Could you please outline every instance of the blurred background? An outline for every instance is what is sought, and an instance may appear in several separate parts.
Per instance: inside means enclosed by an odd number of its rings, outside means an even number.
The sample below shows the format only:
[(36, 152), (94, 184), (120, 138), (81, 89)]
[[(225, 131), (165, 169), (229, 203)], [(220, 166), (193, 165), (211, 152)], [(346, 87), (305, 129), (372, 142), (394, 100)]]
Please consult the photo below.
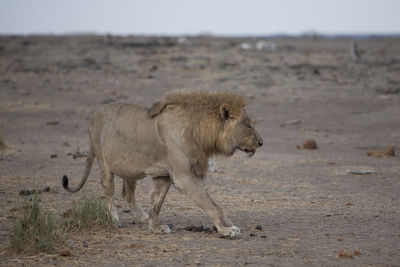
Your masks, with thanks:
[(158, 35), (191, 35), (206, 34), (238, 36), (249, 35), (275, 35), (279, 34), (300, 35), (306, 33), (318, 33), (330, 35), (379, 34), (390, 35), (400, 33), (400, 1), (394, 0), (330, 0), (326, 1), (310, 0), (297, 1), (287, 0), (270, 0), (266, 1), (256, 0), (241, 1), (221, 0), (217, 1), (209, 0), (198, 1), (184, 0), (159, 1), (155, 0), (145, 1), (137, 1), (119, 0), (115, 1), (97, 0), (89, 0), (83, 1), (77, 0), (63, 1), (43, 0), (35, 1), (13, 0), (1, 0), (0, 5), (0, 34), (73, 34)]

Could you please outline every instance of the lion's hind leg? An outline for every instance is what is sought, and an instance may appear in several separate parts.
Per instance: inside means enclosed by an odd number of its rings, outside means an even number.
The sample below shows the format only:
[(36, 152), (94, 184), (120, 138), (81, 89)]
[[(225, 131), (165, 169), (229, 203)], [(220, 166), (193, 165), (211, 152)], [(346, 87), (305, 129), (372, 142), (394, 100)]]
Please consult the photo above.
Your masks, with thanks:
[(102, 175), (102, 185), (105, 193), (106, 203), (108, 207), (112, 217), (117, 227), (121, 226), (117, 210), (115, 206), (114, 193), (115, 184), (114, 183), (114, 175), (99, 159), (99, 163)]
[(149, 215), (144, 211), (143, 210), (139, 203), (137, 202), (135, 197), (136, 181), (128, 181), (124, 180), (123, 184), (122, 193), (123, 198), (129, 203), (133, 214), (137, 218), (140, 223), (145, 223), (148, 221)]
[(149, 223), (149, 230), (158, 233), (169, 233), (172, 231), (168, 225), (160, 225), (159, 214), (167, 193), (171, 185), (171, 180), (169, 176), (164, 176), (162, 177), (153, 177), (153, 184), (151, 196), (151, 206), (149, 214), (150, 214)]

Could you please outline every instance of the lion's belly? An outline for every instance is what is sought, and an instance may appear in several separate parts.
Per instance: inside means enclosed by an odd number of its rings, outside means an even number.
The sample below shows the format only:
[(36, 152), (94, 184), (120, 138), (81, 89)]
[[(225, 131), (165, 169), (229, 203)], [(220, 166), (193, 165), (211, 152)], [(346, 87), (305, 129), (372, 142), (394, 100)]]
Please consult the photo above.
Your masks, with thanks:
[(164, 163), (165, 154), (165, 149), (158, 140), (153, 124), (146, 122), (136, 123), (135, 128), (116, 125), (105, 130), (102, 140), (103, 155), (106, 163), (112, 172), (121, 177), (127, 179), (140, 179), (147, 175), (157, 176), (166, 175), (167, 173)]
[(134, 154), (130, 154), (122, 155), (119, 153), (118, 157), (113, 157), (113, 154), (105, 156), (105, 161), (112, 172), (118, 176), (125, 179), (132, 179), (136, 180), (141, 179), (148, 175), (153, 176), (163, 176), (168, 175), (167, 169), (161, 161), (156, 161), (151, 158), (141, 156), (143, 155)]

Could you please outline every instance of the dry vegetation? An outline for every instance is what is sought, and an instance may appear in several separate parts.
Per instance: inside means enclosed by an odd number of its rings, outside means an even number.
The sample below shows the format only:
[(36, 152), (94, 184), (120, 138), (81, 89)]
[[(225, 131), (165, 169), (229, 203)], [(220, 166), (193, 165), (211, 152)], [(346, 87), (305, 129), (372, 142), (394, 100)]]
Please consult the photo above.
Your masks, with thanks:
[(67, 254), (68, 249), (62, 249), (66, 238), (67, 232), (80, 232), (93, 233), (97, 231), (110, 231), (116, 227), (107, 207), (102, 199), (95, 199), (84, 196), (78, 201), (74, 201), (72, 209), (67, 210), (64, 214), (64, 220), (55, 223), (54, 215), (44, 212), (39, 203), (39, 195), (36, 189), (32, 197), (32, 204), (26, 203), (17, 213), (17, 217), (12, 226), (10, 238), (10, 250), (18, 253), (33, 254), (41, 252), (52, 252), (61, 249), (60, 254)]
[(112, 218), (108, 208), (106, 206), (103, 199), (98, 199), (88, 198), (87, 196), (83, 196), (81, 200), (73, 202), (73, 207), (64, 212), (64, 216), (66, 219), (64, 225), (67, 231), (90, 231), (107, 230), (111, 230), (115, 228), (115, 223)]
[(10, 242), (10, 249), (18, 253), (26, 253), (49, 252), (54, 250), (55, 246), (59, 245), (63, 243), (63, 232), (61, 227), (55, 223), (51, 214), (43, 212), (39, 204), (39, 197), (37, 193), (35, 193), (32, 198), (32, 203), (30, 206), (27, 202), (21, 210), (17, 212), (17, 217), (13, 224), (11, 231)]

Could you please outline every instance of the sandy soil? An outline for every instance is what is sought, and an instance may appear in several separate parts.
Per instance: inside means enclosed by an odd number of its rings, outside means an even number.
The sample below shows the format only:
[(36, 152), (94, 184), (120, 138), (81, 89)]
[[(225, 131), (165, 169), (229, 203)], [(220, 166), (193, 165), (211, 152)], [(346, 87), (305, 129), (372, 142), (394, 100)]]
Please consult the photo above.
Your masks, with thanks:
[[(394, 146), (396, 154), (400, 146), (400, 39), (371, 39), (358, 41), (359, 48), (364, 51), (361, 60), (352, 59), (349, 52), (351, 39), (272, 39), (277, 46), (277, 51), (240, 50), (239, 45), (244, 42), (255, 44), (259, 39), (239, 39), (200, 37), (180, 42), (173, 38), (91, 36), (39, 37), (0, 37), (0, 108), (1, 132), (9, 149), (0, 151), (0, 265), (80, 265), (84, 266), (177, 265), (215, 265), (336, 266), (340, 265), (391, 266), (400, 264), (400, 156), (376, 158), (367, 156), (367, 152)], [(233, 240), (220, 238), (217, 233), (191, 232), (182, 229), (188, 226), (212, 226), (211, 222), (181, 194), (173, 188), (168, 195), (161, 214), (163, 223), (173, 224), (174, 228), (170, 235), (150, 235), (144, 225), (132, 224), (132, 215), (121, 211), (128, 208), (121, 196), (121, 180), (117, 179), (116, 195), (123, 226), (115, 232), (68, 236), (66, 245), (72, 253), (72, 257), (61, 257), (58, 252), (36, 255), (16, 255), (6, 251), (15, 208), (21, 207), (28, 196), (19, 196), (20, 190), (49, 187), (54, 191), (40, 194), (42, 207), (59, 216), (85, 193), (92, 197), (102, 195), (98, 166), (94, 167), (83, 192), (71, 195), (61, 188), (61, 176), (66, 173), (74, 184), (81, 178), (86, 158), (73, 158), (69, 153), (88, 151), (87, 118), (98, 105), (115, 101), (127, 102), (149, 106), (168, 91), (182, 88), (204, 90), (224, 90), (247, 96), (250, 102), (248, 110), (259, 123), (258, 128), (264, 139), (264, 145), (252, 159), (239, 152), (230, 159), (217, 159), (218, 172), (210, 174), (207, 183), (211, 195), (242, 232), (241, 238)], [(149, 180), (144, 180), (139, 183), (138, 200), (148, 209)], [(309, 138), (316, 141), (318, 149), (310, 150), (295, 148)], [(254, 230), (260, 224), (263, 230)]]

